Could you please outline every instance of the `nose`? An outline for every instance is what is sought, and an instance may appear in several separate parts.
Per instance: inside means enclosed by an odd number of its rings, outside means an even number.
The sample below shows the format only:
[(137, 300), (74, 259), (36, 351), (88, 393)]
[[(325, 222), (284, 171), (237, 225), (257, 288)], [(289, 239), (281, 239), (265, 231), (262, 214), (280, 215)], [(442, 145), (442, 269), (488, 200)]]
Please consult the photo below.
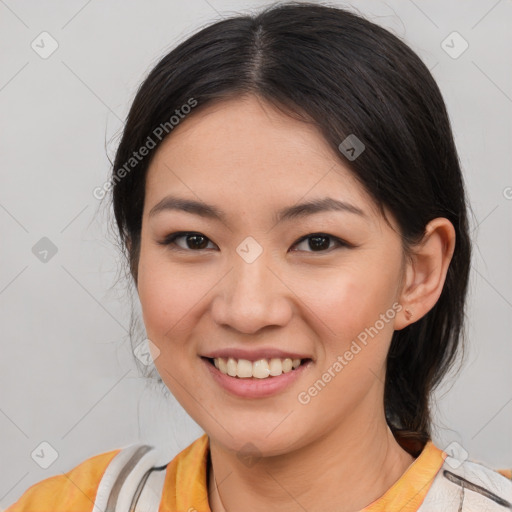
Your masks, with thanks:
[(283, 277), (279, 275), (279, 270), (273, 267), (263, 253), (254, 261), (249, 263), (237, 254), (234, 255), (232, 269), (219, 284), (216, 288), (216, 295), (213, 299), (211, 309), (213, 320), (219, 325), (232, 328), (242, 333), (253, 334), (268, 326), (285, 326), (290, 320), (293, 312), (292, 301), (293, 294), (285, 284)]

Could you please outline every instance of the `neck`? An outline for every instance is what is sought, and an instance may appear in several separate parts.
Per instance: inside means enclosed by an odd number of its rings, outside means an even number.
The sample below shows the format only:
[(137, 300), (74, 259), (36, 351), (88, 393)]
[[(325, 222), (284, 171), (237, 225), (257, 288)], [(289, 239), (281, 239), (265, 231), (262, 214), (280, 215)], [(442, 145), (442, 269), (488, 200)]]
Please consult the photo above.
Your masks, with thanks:
[(334, 431), (319, 436), (312, 442), (282, 456), (262, 457), (255, 465), (248, 467), (241, 463), (233, 452), (225, 449), (210, 438), (210, 450), (211, 466), (209, 472), (210, 507), (212, 512), (231, 512), (246, 508), (249, 503), (251, 512), (266, 512), (270, 509), (278, 509), (282, 512), (295, 512), (300, 508), (312, 512), (335, 510), (339, 512), (352, 512), (359, 511), (383, 495), (402, 475), (415, 459), (400, 447), (386, 423), (383, 415), (383, 422), (367, 422), (356, 425), (351, 429), (344, 424)]

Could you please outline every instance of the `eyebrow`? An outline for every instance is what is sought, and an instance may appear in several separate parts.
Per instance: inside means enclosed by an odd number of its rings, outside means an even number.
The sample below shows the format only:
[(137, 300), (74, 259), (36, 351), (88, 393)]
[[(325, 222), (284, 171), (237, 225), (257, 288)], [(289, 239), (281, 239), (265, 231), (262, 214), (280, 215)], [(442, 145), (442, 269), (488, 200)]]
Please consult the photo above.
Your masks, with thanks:
[[(277, 223), (305, 217), (317, 213), (327, 211), (337, 211), (346, 212), (366, 217), (366, 214), (359, 208), (346, 202), (328, 197), (311, 200), (303, 203), (284, 208), (277, 213)], [(174, 210), (188, 212), (199, 216), (220, 221), (225, 223), (227, 218), (226, 213), (214, 206), (201, 201), (186, 199), (170, 195), (165, 197), (152, 208), (149, 213), (149, 218), (163, 211)]]

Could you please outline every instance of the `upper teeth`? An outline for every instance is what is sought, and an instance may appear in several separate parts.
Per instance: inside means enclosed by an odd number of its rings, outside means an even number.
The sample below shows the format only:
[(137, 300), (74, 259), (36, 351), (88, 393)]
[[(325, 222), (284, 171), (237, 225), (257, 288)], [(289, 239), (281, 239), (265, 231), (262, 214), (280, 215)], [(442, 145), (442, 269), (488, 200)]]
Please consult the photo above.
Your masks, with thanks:
[(262, 359), (252, 362), (245, 359), (235, 359), (231, 357), (227, 359), (223, 358), (214, 358), (214, 365), (223, 373), (233, 377), (248, 378), (254, 377), (262, 379), (271, 376), (278, 376), (298, 367), (301, 363), (301, 359), (293, 359), (289, 358), (281, 359), (277, 358), (267, 359)]

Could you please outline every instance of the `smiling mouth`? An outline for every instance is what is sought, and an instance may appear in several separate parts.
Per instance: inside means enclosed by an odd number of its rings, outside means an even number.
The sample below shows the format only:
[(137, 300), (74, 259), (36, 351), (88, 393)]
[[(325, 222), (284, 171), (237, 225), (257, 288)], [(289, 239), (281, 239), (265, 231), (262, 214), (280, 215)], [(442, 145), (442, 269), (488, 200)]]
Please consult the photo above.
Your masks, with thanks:
[(261, 359), (253, 362), (246, 359), (224, 358), (210, 358), (202, 357), (203, 360), (216, 367), (222, 374), (241, 379), (265, 379), (279, 376), (285, 373), (291, 372), (312, 360), (308, 358), (304, 359), (294, 359), (288, 358), (282, 359), (278, 358), (266, 359)]

